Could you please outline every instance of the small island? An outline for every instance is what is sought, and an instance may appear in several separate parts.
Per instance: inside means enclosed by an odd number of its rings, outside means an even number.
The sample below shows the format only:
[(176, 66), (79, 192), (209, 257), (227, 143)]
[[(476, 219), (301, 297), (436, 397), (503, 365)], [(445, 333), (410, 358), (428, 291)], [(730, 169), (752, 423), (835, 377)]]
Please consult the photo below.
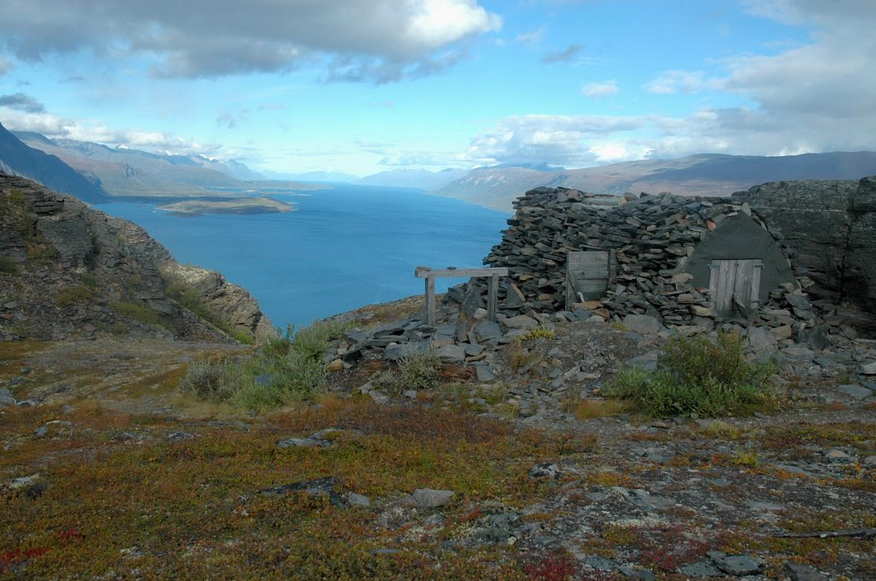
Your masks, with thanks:
[(269, 197), (262, 196), (258, 197), (248, 197), (217, 200), (192, 200), (159, 206), (160, 208), (179, 215), (192, 216), (208, 214), (246, 214), (279, 213), (292, 212), (294, 205), (276, 200)]

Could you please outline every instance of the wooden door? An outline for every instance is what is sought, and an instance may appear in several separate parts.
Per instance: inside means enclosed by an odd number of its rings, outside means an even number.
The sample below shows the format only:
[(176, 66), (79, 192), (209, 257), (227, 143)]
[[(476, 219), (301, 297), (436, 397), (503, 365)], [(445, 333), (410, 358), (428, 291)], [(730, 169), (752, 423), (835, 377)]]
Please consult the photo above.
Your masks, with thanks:
[(571, 304), (579, 301), (582, 296), (584, 300), (597, 300), (603, 297), (608, 289), (610, 277), (610, 251), (575, 251), (567, 253), (566, 300), (566, 308), (570, 308)]
[(759, 291), (761, 272), (763, 268), (763, 261), (759, 259), (738, 259), (736, 260), (712, 260), (710, 264), (710, 281), (709, 286), (716, 315), (723, 317), (741, 316), (745, 318), (751, 317), (757, 310), (759, 306)]

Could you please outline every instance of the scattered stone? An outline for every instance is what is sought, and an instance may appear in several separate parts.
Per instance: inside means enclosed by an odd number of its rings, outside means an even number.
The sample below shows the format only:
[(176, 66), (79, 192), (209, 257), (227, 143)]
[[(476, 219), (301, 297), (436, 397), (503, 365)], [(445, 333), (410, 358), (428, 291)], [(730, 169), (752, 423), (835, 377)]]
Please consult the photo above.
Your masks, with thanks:
[(562, 473), (561, 469), (556, 464), (550, 463), (540, 463), (542, 464), (537, 464), (530, 469), (528, 475), (532, 479), (558, 479), (561, 477)]
[(850, 455), (844, 451), (840, 449), (833, 449), (825, 452), (825, 457), (829, 462), (834, 463), (852, 463), (855, 461), (855, 457)]
[(652, 350), (640, 356), (627, 360), (624, 364), (625, 367), (639, 367), (649, 372), (654, 372), (657, 368), (657, 363), (660, 352), (656, 350)]
[(680, 568), (680, 572), (687, 577), (696, 579), (697, 578), (722, 577), (725, 574), (711, 563), (705, 561), (701, 561), (692, 564), (686, 565)]
[(765, 569), (766, 564), (762, 559), (754, 558), (744, 555), (723, 555), (715, 553), (714, 555), (710, 554), (711, 561), (723, 572), (730, 575), (740, 576), (753, 575), (759, 573)]
[(530, 329), (539, 326), (538, 321), (526, 315), (518, 315), (507, 319), (503, 322), (506, 326), (512, 329)]
[(42, 438), (46, 436), (48, 433), (48, 427), (46, 426), (40, 426), (33, 430), (33, 434), (38, 438)]
[(0, 408), (9, 408), (14, 407), (18, 404), (15, 398), (8, 395), (0, 395)]
[(190, 433), (179, 431), (181, 432), (173, 432), (168, 435), (168, 439), (173, 442), (178, 442), (187, 440), (195, 438), (195, 435)]
[(864, 375), (876, 375), (876, 361), (867, 364), (863, 364), (860, 368), (859, 372)]
[(322, 447), (327, 447), (331, 445), (331, 443), (322, 439), (316, 439), (311, 437), (309, 438), (290, 438), (282, 440), (277, 443), (277, 447), (282, 449), (286, 448), (301, 447), (305, 448)]
[(436, 350), (436, 355), (443, 361), (451, 363), (460, 363), (464, 362), (466, 355), (465, 350), (462, 346), (455, 344), (451, 344)]
[(342, 507), (346, 506), (344, 499), (334, 491), (335, 478), (330, 476), (308, 481), (288, 484), (259, 490), (257, 493), (272, 496), (281, 496), (295, 492), (300, 492), (312, 496), (326, 496), (332, 504), (336, 506)]
[(663, 331), (666, 331), (665, 327), (655, 318), (647, 315), (629, 314), (623, 320), (624, 326), (630, 331), (645, 335), (656, 335)]
[(344, 361), (340, 358), (332, 361), (326, 366), (329, 371), (341, 371), (344, 367)]
[(837, 386), (837, 390), (856, 399), (865, 399), (873, 396), (873, 391), (865, 387), (858, 384), (845, 384)]
[(788, 561), (785, 564), (784, 568), (789, 577), (790, 581), (829, 581), (829, 577), (823, 574), (813, 567), (808, 565)]
[(421, 489), (416, 489), (410, 497), (410, 502), (418, 508), (436, 508), (444, 506), (453, 501), (456, 495), (453, 491), (445, 490)]
[(476, 365), (475, 368), (478, 381), (482, 383), (487, 383), (493, 381), (495, 378), (495, 374), (485, 365)]
[(368, 508), (371, 504), (370, 498), (367, 496), (352, 492), (347, 492), (344, 496), (345, 501), (348, 505), (353, 506), (364, 508)]
[(391, 399), (390, 397), (378, 390), (372, 390), (368, 393), (373, 402), (377, 404), (382, 405), (390, 403)]

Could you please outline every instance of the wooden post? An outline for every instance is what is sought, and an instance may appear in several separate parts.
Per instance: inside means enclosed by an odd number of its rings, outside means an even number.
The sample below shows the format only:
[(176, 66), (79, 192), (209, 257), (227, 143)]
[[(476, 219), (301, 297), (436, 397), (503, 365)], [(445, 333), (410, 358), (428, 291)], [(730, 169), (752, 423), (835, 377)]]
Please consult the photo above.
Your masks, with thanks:
[(494, 322), (497, 320), (497, 303), (498, 283), (499, 275), (493, 272), (490, 277), (488, 289), (488, 320)]
[(435, 304), (436, 300), (435, 293), (435, 276), (427, 276), (425, 280), (425, 298), (426, 320), (426, 324), (429, 326), (435, 326)]

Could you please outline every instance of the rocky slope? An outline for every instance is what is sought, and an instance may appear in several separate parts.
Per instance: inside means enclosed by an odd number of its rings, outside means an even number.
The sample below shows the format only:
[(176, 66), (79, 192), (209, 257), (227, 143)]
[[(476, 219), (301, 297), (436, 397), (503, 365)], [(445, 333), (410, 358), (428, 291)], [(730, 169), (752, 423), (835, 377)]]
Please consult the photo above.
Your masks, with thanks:
[(0, 338), (58, 340), (76, 337), (91, 338), (104, 334), (156, 336), (173, 338), (233, 341), (232, 336), (244, 340), (260, 340), (275, 333), (273, 326), (261, 312), (256, 301), (244, 289), (228, 283), (220, 274), (177, 264), (168, 251), (138, 226), (93, 210), (74, 198), (56, 193), (26, 179), (0, 174)]

